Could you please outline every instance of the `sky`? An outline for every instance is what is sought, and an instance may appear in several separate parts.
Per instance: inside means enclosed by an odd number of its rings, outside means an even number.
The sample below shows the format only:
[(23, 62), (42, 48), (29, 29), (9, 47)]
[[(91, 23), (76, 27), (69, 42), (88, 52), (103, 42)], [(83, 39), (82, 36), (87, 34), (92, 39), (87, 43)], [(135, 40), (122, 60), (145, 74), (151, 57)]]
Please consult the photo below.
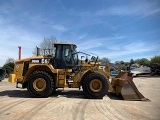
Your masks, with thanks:
[(120, 61), (130, 61), (130, 59), (146, 58), (149, 59), (156, 55), (160, 55), (160, 0), (0, 0), (0, 66), (3, 66), (8, 58), (14, 58), (16, 61), (18, 58), (18, 46), (22, 46), (22, 58), (30, 57), (35, 47), (41, 43), (44, 38), (49, 38), (52, 36), (56, 37), (57, 41), (62, 42), (76, 43), (78, 51), (84, 51), (92, 53), (99, 56), (99, 58), (105, 57), (109, 58), (111, 62)]

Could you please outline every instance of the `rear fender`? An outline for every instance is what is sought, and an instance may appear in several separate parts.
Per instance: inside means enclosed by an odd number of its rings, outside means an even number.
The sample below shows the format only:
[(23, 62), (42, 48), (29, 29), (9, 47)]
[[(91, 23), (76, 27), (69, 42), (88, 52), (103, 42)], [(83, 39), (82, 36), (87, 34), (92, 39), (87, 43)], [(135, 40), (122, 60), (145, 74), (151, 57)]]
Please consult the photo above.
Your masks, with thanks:
[(29, 76), (36, 71), (45, 71), (51, 74), (58, 73), (56, 71), (58, 70), (54, 69), (51, 65), (37, 65), (35, 66), (34, 66), (28, 69), (28, 70), (25, 75), (22, 83), (26, 82), (27, 81)]

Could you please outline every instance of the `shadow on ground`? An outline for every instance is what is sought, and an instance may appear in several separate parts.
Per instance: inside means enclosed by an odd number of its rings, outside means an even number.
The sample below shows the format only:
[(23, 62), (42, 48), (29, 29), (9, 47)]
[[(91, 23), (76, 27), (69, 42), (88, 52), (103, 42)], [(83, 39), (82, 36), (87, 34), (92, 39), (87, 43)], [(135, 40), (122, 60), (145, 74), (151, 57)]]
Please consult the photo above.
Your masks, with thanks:
[[(85, 99), (89, 99), (85, 97), (83, 93), (83, 91), (75, 90), (63, 90), (65, 91), (61, 90), (57, 90), (51, 95), (49, 96), (52, 97), (61, 97), (72, 98)], [(6, 91), (1, 91), (0, 93), (0, 97), (2, 96), (6, 96), (18, 98), (33, 98), (28, 92), (27, 90), (4, 90)], [(119, 96), (117, 96), (111, 93), (107, 93), (106, 96), (107, 96), (111, 99), (116, 100), (123, 100), (123, 98)]]
[(28, 94), (27, 90), (4, 90), (6, 91), (1, 91), (0, 94), (0, 96), (7, 96), (11, 97), (24, 98), (30, 98), (31, 97), (29, 93)]
[(122, 96), (119, 96), (114, 94), (110, 92), (109, 92), (106, 94), (110, 99), (115, 100), (124, 100)]
[[(61, 97), (72, 98), (87, 99), (89, 99), (85, 97), (83, 91), (75, 90), (66, 91), (65, 89), (65, 91), (61, 90), (57, 90), (59, 91), (55, 91), (53, 95), (54, 96), (59, 96), (59, 97), (63, 96)], [(107, 93), (106, 96), (108, 96), (110, 99), (115, 100), (122, 100), (124, 99), (120, 96), (118, 96), (112, 93)], [(51, 96), (52, 98), (52, 95)]]
[(155, 78), (160, 77), (160, 75), (153, 75), (155, 76), (147, 75), (136, 75), (138, 76), (134, 76), (134, 78)]
[(75, 90), (57, 90), (50, 96), (53, 97), (57, 96), (60, 97), (73, 98), (85, 99), (86, 99), (86, 98), (83, 93), (83, 91)]

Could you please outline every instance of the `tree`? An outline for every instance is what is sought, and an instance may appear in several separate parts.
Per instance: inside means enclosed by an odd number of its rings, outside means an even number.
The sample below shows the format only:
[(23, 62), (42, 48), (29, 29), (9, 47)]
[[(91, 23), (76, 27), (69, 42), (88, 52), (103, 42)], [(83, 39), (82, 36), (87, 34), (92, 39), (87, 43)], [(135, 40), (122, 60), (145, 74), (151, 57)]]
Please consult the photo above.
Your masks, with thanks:
[(134, 64), (135, 62), (132, 58), (130, 61), (130, 65)]
[(118, 65), (125, 64), (125, 62), (123, 61), (115, 61), (115, 64)]
[(118, 70), (127, 70), (127, 64), (129, 64), (123, 61), (115, 61), (115, 64), (118, 68)]
[[(40, 43), (41, 44), (37, 47), (40, 48), (40, 55), (44, 56), (45, 55), (51, 55), (52, 54), (53, 56), (54, 52), (54, 46), (53, 45), (55, 41), (56, 43), (56, 38), (53, 36), (49, 37), (51, 38), (44, 38), (44, 40)], [(32, 55), (37, 55), (37, 49), (36, 47), (32, 53), (34, 54)]]
[(135, 60), (135, 63), (138, 63), (140, 65), (149, 65), (150, 63), (150, 61), (149, 60), (145, 58), (143, 58)]
[(160, 55), (156, 55), (158, 56), (154, 56), (152, 59), (151, 57), (151, 63), (160, 63)]
[(100, 62), (102, 62), (102, 64), (110, 63), (110, 60), (108, 58), (104, 57), (101, 59), (100, 58)]
[(8, 58), (6, 61), (6, 62), (2, 68), (4, 70), (5, 70), (7, 75), (8, 75), (13, 72), (14, 68), (14, 64), (15, 60), (12, 58)]
[(10, 63), (14, 63), (15, 62), (14, 58), (10, 58), (10, 57), (6, 60), (5, 64)]
[(128, 67), (130, 64), (130, 62), (124, 62), (124, 65)]

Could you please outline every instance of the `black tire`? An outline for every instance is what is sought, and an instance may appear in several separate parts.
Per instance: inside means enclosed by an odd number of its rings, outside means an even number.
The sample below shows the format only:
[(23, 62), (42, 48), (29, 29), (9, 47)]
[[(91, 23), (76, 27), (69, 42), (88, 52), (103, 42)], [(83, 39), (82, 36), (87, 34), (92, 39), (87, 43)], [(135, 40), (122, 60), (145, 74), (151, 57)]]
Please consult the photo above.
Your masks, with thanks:
[[(88, 74), (84, 79), (83, 84), (84, 85), (82, 85), (85, 96), (89, 98), (99, 99), (104, 97), (108, 91), (108, 83), (107, 78), (103, 75), (99, 73), (95, 72), (93, 73)], [(93, 82), (98, 82), (98, 84), (100, 84), (97, 89), (93, 88), (92, 85)]]
[[(27, 89), (30, 94), (35, 97), (47, 97), (52, 94), (55, 88), (54, 87), (54, 81), (50, 74), (46, 73), (48, 72), (40, 71), (36, 71), (38, 72), (34, 72), (28, 79), (28, 82)], [(36, 80), (38, 80), (39, 78), (41, 82), (42, 80), (44, 84), (42, 87), (43, 88), (39, 88), (37, 87), (38, 85), (36, 84)], [(41, 87), (40, 83), (39, 84)]]

